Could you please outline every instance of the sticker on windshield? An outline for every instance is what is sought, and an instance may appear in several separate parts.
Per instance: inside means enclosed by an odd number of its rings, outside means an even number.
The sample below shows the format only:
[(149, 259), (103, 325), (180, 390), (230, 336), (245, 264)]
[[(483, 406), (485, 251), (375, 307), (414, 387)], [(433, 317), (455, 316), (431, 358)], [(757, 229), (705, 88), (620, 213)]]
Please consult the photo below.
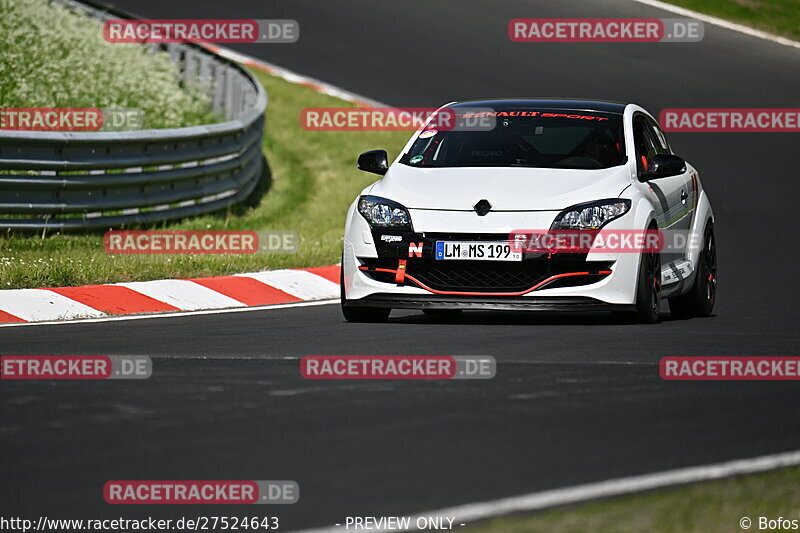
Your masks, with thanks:
[(419, 139), (424, 139), (435, 136), (438, 132), (438, 130), (436, 129), (431, 129), (429, 130), (424, 131), (419, 135)]
[(416, 164), (422, 161), (423, 160), (423, 156), (421, 155), (418, 155), (414, 156), (409, 159), (409, 163), (414, 164)]
[(488, 111), (457, 113), (457, 117), (462, 118), (492, 117), (501, 118), (531, 117), (572, 119), (602, 122), (606, 122), (611, 120), (607, 117), (574, 113), (571, 114), (550, 112), (521, 110), (522, 111)]

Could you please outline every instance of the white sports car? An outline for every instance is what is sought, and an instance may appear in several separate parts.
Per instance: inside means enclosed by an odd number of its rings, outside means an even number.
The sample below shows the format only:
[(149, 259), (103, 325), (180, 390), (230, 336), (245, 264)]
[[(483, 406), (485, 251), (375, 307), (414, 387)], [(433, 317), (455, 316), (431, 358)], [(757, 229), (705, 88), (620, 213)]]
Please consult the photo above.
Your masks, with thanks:
[[(695, 168), (673, 153), (656, 120), (641, 106), (614, 102), (558, 99), (504, 99), (452, 103), (442, 108), (458, 116), (491, 116), (495, 121), (491, 128), (471, 129), (423, 127), (415, 133), (390, 167), (385, 150), (366, 151), (358, 158), (358, 168), (384, 177), (364, 190), (348, 210), (342, 260), (341, 305), (346, 321), (385, 322), (392, 309), (420, 309), (428, 314), (448, 316), (470, 309), (611, 311), (633, 321), (656, 323), (662, 298), (668, 298), (671, 314), (682, 317), (711, 315), (716, 295), (716, 251), (712, 210)], [(659, 247), (635, 249), (599, 247), (559, 250), (515, 246), (516, 239), (527, 231), (649, 232), (662, 234)]]

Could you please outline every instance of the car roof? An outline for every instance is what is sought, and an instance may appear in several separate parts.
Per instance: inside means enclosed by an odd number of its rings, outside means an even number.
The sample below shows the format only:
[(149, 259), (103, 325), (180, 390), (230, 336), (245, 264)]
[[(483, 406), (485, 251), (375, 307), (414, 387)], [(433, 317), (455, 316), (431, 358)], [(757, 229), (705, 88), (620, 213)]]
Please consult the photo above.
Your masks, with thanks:
[(625, 108), (628, 104), (621, 102), (602, 100), (574, 99), (565, 98), (502, 98), (498, 99), (486, 99), (461, 101), (447, 106), (452, 108), (469, 107), (486, 107), (494, 109), (527, 109), (534, 108), (591, 111), (623, 114)]

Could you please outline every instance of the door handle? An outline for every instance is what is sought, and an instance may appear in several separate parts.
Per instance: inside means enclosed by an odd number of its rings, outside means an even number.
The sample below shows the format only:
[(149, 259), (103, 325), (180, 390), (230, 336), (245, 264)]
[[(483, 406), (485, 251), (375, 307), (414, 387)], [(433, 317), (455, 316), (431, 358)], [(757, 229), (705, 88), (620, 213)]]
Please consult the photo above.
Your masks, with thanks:
[(681, 190), (681, 201), (682, 203), (686, 203), (688, 196), (685, 189), (683, 190)]

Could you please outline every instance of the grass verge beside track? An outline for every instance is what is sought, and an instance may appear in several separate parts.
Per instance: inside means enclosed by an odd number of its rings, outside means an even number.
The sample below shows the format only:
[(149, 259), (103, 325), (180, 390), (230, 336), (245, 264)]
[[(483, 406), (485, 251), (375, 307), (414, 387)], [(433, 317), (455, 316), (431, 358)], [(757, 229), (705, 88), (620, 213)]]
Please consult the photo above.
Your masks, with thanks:
[(742, 530), (740, 520), (745, 516), (752, 521), (750, 531), (759, 531), (759, 518), (800, 520), (800, 468), (794, 467), (772, 472), (739, 477), (653, 492), (634, 495), (556, 509), (529, 516), (523, 515), (497, 519), (463, 529), (469, 533), (643, 533), (729, 533)]
[(256, 71), (269, 96), (264, 148), (273, 176), (273, 185), (258, 207), (240, 215), (226, 214), (206, 216), (150, 229), (225, 230), (285, 230), (298, 232), (302, 240), (299, 252), (290, 255), (108, 255), (103, 249), (102, 234), (84, 235), (57, 234), (44, 237), (12, 235), (0, 236), (0, 288), (52, 287), (114, 282), (221, 275), (267, 269), (315, 266), (337, 263), (340, 258), (344, 221), (347, 208), (358, 193), (379, 176), (359, 171), (354, 167), (358, 154), (368, 149), (383, 148), (394, 158), (409, 136), (410, 132), (312, 132), (301, 129), (300, 112), (305, 107), (348, 106), (346, 102)]
[(178, 71), (165, 52), (154, 53), (141, 44), (110, 43), (104, 40), (101, 22), (48, 0), (0, 0), (0, 107), (108, 107), (140, 109), (143, 113), (143, 129), (181, 127), (213, 123), (221, 120), (210, 111), (210, 101), (198, 85), (183, 87), (179, 80)]
[(668, 3), (735, 22), (741, 23), (760, 30), (783, 36), (800, 41), (800, 1), (796, 0), (664, 0)]

